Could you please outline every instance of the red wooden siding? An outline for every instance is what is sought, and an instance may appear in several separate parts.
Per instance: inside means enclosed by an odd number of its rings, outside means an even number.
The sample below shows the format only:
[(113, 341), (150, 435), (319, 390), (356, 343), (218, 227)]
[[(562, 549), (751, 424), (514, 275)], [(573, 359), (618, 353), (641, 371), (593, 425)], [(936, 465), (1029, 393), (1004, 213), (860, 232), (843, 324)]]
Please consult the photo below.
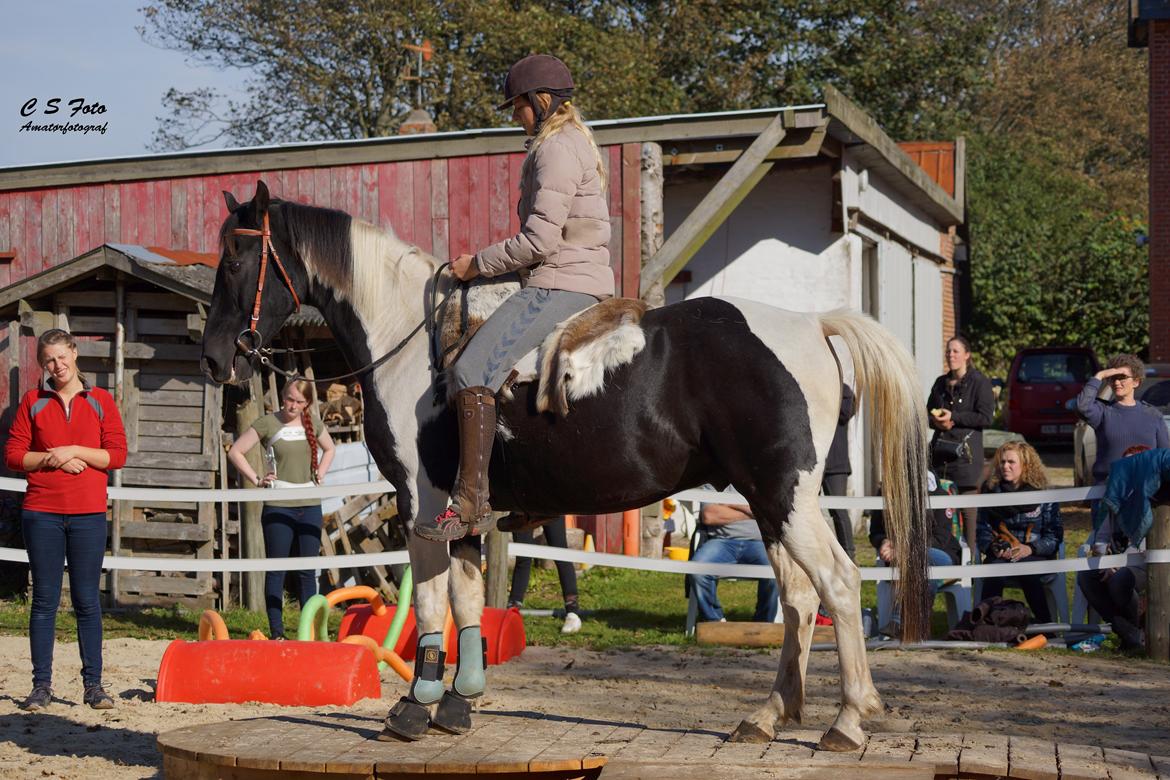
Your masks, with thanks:
[(955, 142), (904, 142), (897, 145), (906, 153), (945, 191), (954, 198), (955, 192)]
[[(242, 201), (251, 197), (257, 179), (265, 180), (274, 196), (337, 209), (394, 231), (398, 236), (445, 260), (514, 235), (520, 227), (516, 211), (524, 154), (512, 153), (315, 168), (294, 168), (239, 174), (212, 175), (0, 192), (0, 252), (15, 252), (13, 260), (0, 264), (0, 287), (7, 286), (107, 243), (128, 243), (207, 253), (218, 252), (218, 231), (227, 213), (222, 192), (229, 191)], [(640, 259), (640, 145), (628, 144), (602, 148), (609, 175), (607, 196), (613, 231), (610, 249), (616, 286), (620, 295), (638, 296)], [(22, 344), (20, 388), (30, 388), (37, 379), (31, 338), (25, 337)], [(7, 353), (0, 348), (0, 406), (10, 402), (2, 391), (9, 382)], [(621, 544), (620, 525), (614, 537), (619, 552)], [(144, 174), (149, 174), (150, 161), (143, 161)]]

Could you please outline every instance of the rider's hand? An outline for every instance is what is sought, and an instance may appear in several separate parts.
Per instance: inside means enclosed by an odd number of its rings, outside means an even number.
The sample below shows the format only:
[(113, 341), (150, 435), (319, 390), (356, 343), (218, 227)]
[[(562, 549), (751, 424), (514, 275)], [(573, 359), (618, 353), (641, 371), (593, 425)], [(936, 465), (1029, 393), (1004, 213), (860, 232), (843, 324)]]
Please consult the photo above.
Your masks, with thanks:
[(478, 269), (474, 262), (474, 257), (469, 254), (462, 254), (451, 261), (451, 269), (455, 276), (462, 281), (468, 281), (479, 275)]

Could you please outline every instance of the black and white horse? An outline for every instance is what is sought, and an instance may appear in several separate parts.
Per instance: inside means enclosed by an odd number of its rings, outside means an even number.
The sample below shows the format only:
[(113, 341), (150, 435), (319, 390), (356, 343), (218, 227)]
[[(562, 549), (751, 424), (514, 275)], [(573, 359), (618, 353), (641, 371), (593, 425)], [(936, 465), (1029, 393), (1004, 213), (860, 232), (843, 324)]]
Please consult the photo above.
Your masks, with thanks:
[[(837, 421), (843, 375), (828, 336), (841, 336), (854, 362), (858, 395), (866, 399), (882, 471), (887, 521), (900, 563), (902, 616), (906, 636), (921, 637), (926, 627), (927, 534), (925, 413), (910, 355), (890, 333), (865, 315), (844, 310), (823, 314), (791, 313), (749, 301), (705, 297), (648, 311), (641, 323), (646, 345), (630, 362), (608, 372), (598, 392), (575, 400), (567, 417), (534, 411), (534, 385), (520, 384), (511, 401), (502, 401), (491, 473), (491, 506), (543, 515), (606, 513), (640, 507), (699, 484), (731, 485), (746, 498), (758, 522), (778, 581), (787, 633), (776, 679), (767, 702), (738, 725), (733, 739), (770, 741), (778, 723), (801, 719), (807, 662), (818, 604), (835, 619), (843, 705), (821, 743), (828, 750), (853, 750), (865, 742), (861, 720), (882, 710), (869, 672), (861, 624), (858, 570), (839, 545), (817, 506), (823, 467)], [(243, 381), (253, 372), (247, 352), (274, 336), (301, 300), (320, 308), (350, 367), (364, 367), (392, 350), (397, 354), (362, 376), (366, 441), (382, 473), (396, 486), (399, 516), (406, 522), (443, 511), (456, 474), (457, 433), (453, 413), (435, 396), (428, 336), (433, 284), (441, 298), (452, 283), (435, 275), (441, 262), (389, 233), (341, 212), (272, 199), (262, 181), (252, 200), (241, 205), (226, 193), (230, 213), (222, 229), (223, 248), (203, 341), (203, 369), (216, 382)], [(452, 544), (433, 543), (409, 534), (419, 633), (441, 632), (449, 604), (458, 627), (479, 625), (484, 600), (478, 538)], [(270, 223), (271, 249), (283, 262), (287, 280), (269, 269), (255, 320), (264, 234)]]

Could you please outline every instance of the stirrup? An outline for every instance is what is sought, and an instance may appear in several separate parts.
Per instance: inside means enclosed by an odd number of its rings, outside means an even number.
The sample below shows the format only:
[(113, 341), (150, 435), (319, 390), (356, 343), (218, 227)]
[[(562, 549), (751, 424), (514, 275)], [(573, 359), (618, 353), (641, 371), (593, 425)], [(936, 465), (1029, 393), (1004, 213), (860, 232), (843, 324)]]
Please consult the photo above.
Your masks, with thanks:
[(462, 538), (468, 534), (470, 527), (464, 522), (453, 508), (448, 507), (445, 511), (433, 519), (427, 520), (423, 518), (416, 519), (413, 530), (415, 534), (424, 539), (436, 542), (452, 542)]

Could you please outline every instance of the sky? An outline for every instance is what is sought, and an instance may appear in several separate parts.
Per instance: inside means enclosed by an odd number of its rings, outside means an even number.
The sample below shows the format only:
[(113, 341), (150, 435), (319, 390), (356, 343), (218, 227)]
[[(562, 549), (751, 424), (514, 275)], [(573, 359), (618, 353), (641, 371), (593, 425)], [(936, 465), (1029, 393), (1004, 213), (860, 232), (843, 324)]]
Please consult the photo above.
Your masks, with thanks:
[[(158, 123), (156, 117), (163, 114), (162, 97), (170, 86), (186, 89), (209, 85), (238, 98), (242, 92), (243, 73), (189, 64), (181, 53), (159, 49), (144, 42), (134, 28), (143, 23), (140, 9), (150, 0), (42, 0), (38, 2), (0, 0), (0, 137), (0, 167), (147, 154), (149, 141)], [(21, 131), (30, 122), (39, 125), (60, 124), (105, 125), (105, 133)], [(80, 97), (85, 105), (101, 104), (105, 113), (79, 113), (70, 119), (70, 102)], [(49, 99), (60, 98), (60, 112), (51, 116), (42, 114)], [(38, 101), (31, 109), (23, 109), (30, 99)], [(22, 117), (22, 109), (32, 112)]]

